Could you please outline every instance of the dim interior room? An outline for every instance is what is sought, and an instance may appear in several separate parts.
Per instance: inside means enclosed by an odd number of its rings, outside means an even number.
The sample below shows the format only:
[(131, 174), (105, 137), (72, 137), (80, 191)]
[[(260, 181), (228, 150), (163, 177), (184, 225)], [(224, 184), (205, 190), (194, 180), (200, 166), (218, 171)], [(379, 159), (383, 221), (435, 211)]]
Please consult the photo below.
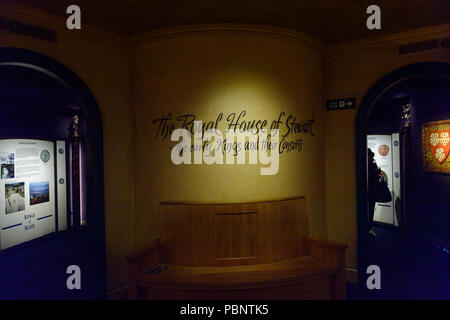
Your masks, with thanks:
[[(383, 268), (390, 271), (385, 273), (386, 285), (391, 293), (383, 298), (401, 296), (400, 291), (407, 287), (415, 298), (429, 299), (446, 297), (447, 285), (439, 285), (439, 281), (446, 283), (449, 264), (446, 255), (447, 249), (438, 239), (448, 243), (448, 214), (449, 202), (447, 198), (448, 190), (449, 176), (441, 174), (430, 174), (423, 162), (424, 137), (427, 133), (427, 124), (447, 116), (449, 107), (449, 77), (424, 74), (409, 78), (394, 85), (381, 95), (369, 115), (367, 145), (374, 149), (377, 164), (387, 175), (390, 184), (395, 185), (391, 202), (377, 204), (375, 211), (374, 228), (386, 236), (372, 238), (369, 243), (369, 259), (376, 262)], [(389, 158), (383, 156), (386, 150), (378, 150), (380, 143), (386, 144), (392, 151), (391, 168), (382, 163)], [(408, 281), (396, 276), (395, 269), (407, 270), (416, 281)], [(399, 237), (400, 230), (409, 230), (409, 234)], [(406, 170), (401, 170), (402, 161), (406, 162)], [(431, 244), (432, 250), (427, 250), (425, 243)], [(399, 147), (407, 141), (408, 148)], [(408, 268), (407, 265), (416, 265), (418, 268)], [(436, 64), (440, 68), (445, 69), (445, 65)], [(395, 156), (397, 147), (400, 152)], [(390, 118), (384, 118), (388, 113)], [(409, 118), (404, 116), (410, 114)]]
[[(367, 230), (359, 215), (357, 145), (358, 108), (370, 90), (385, 76), (403, 67), (423, 62), (450, 64), (450, 50), (443, 45), (424, 51), (400, 54), (398, 48), (405, 44), (450, 37), (450, 24), (401, 29), (394, 32), (333, 43), (308, 32), (249, 20), (238, 23), (187, 23), (163, 26), (135, 34), (125, 34), (91, 22), (83, 24), (82, 30), (67, 31), (64, 13), (58, 15), (49, 10), (6, 1), (0, 4), (1, 21), (15, 21), (52, 30), (57, 40), (47, 41), (0, 27), (0, 74), (15, 74), (1, 65), (9, 56), (4, 49), (20, 49), (55, 61), (55, 75), (64, 76), (58, 64), (78, 77), (76, 82), (68, 81), (63, 93), (51, 100), (55, 86), (49, 79), (51, 90), (43, 85), (36, 87), (36, 101), (47, 95), (39, 105), (65, 105), (64, 120), (56, 125), (36, 111), (37, 122), (40, 127), (54, 127), (57, 132), (33, 130), (23, 126), (19, 132), (1, 130), (1, 138), (57, 139), (67, 135), (73, 115), (80, 115), (81, 134), (85, 139), (85, 173), (97, 177), (85, 182), (93, 187), (86, 189), (86, 228), (74, 232), (86, 242), (58, 235), (0, 252), (0, 266), (6, 275), (23, 262), (20, 257), (29, 256), (43, 245), (49, 257), (65, 248), (45, 243), (75, 241), (77, 250), (87, 250), (91, 254), (62, 258), (64, 263), (86, 265), (90, 291), (76, 296), (58, 294), (64, 290), (45, 291), (49, 298), (126, 298), (130, 289), (127, 256), (146, 247), (161, 235), (161, 202), (208, 205), (254, 203), (304, 197), (309, 234), (348, 245), (345, 254), (345, 282), (361, 284), (361, 252), (368, 244), (360, 239)], [(176, 143), (170, 140), (172, 131), (184, 124), (193, 124), (194, 120), (213, 125), (224, 133), (233, 123), (237, 126), (266, 121), (267, 128), (278, 123), (280, 138), (278, 171), (272, 175), (261, 175), (262, 164), (173, 164), (171, 149)], [(383, 97), (397, 97), (402, 93), (421, 104), (422, 115), (415, 114), (412, 125), (416, 129), (425, 122), (449, 119), (448, 95), (438, 95), (448, 89), (448, 79), (444, 91), (432, 85), (426, 95), (419, 82), (402, 82)], [(420, 203), (411, 201), (411, 223), (414, 227), (400, 232), (420, 233), (438, 241), (444, 248), (448, 240), (449, 216), (443, 213), (448, 200), (441, 196), (436, 220), (425, 207), (433, 200), (423, 197)], [(36, 289), (26, 289), (28, 278), (19, 280), (12, 295), (0, 284), (0, 298), (39, 298), (40, 290), (49, 285), (66, 286), (56, 282), (66, 278), (66, 269), (55, 271), (57, 278), (45, 272), (45, 279), (36, 283)], [(420, 130), (412, 132), (415, 145), (412, 154), (415, 179), (449, 189), (448, 176), (419, 172), (422, 167)], [(327, 111), (327, 99), (356, 98), (356, 108)], [(436, 113), (427, 113), (422, 104), (435, 104)], [(92, 97), (87, 103), (80, 88), (86, 88)], [(359, 289), (348, 289), (348, 296), (359, 297)], [(410, 198), (423, 191), (417, 186)], [(36, 58), (36, 69), (44, 68)], [(30, 76), (28, 82), (41, 82)], [(427, 215), (420, 216), (419, 210), (427, 211)], [(4, 81), (3, 90), (10, 81)], [(91, 115), (98, 112), (98, 119)], [(89, 228), (90, 218), (94, 227)]]

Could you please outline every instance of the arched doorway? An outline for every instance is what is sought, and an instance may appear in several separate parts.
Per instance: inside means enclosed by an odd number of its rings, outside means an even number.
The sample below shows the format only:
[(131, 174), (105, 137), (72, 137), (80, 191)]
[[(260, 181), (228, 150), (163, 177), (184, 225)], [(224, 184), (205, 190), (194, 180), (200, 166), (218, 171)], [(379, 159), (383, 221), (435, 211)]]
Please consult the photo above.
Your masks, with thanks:
[[(436, 89), (436, 83), (439, 90), (447, 90), (450, 77), (450, 64), (442, 62), (426, 62), (406, 66), (386, 75), (371, 88), (365, 96), (359, 108), (356, 120), (355, 133), (357, 173), (357, 206), (358, 240), (358, 268), (360, 289), (367, 294), (366, 281), (367, 277), (366, 270), (370, 262), (370, 255), (371, 251), (369, 233), (368, 212), (367, 149), (368, 145), (367, 138), (369, 133), (369, 118), (373, 111), (389, 98), (394, 98), (404, 101), (407, 97), (397, 94), (403, 91), (409, 86), (415, 90), (426, 90), (425, 87)], [(421, 160), (421, 150), (419, 150), (420, 128), (424, 121), (419, 121), (411, 131), (411, 135), (415, 140), (415, 150), (406, 161), (411, 161), (409, 171), (419, 176), (416, 172), (423, 171)], [(403, 231), (408, 233), (413, 232), (415, 237), (419, 237), (416, 229), (410, 228), (412, 223), (418, 225), (417, 216), (407, 213), (408, 218), (403, 221)], [(419, 193), (414, 190), (406, 200), (406, 206), (410, 210), (416, 203), (414, 198)], [(422, 111), (414, 115), (427, 121), (435, 120), (426, 113), (422, 105)], [(443, 117), (450, 118), (444, 106), (439, 115), (439, 120)], [(436, 107), (434, 99), (427, 99), (428, 108)], [(448, 178), (441, 176), (440, 183), (448, 187)], [(414, 187), (410, 186), (418, 183), (418, 177), (409, 185), (409, 191)], [(445, 223), (445, 217), (439, 217), (441, 221)], [(425, 105), (425, 102), (423, 98), (419, 104)], [(448, 95), (444, 99), (448, 104)], [(420, 86), (421, 80), (424, 85)], [(437, 237), (443, 238), (442, 234)], [(445, 261), (449, 258), (444, 257)]]
[[(29, 78), (30, 87), (37, 88), (34, 93), (27, 89), (17, 94), (25, 96), (35, 95), (29, 109), (21, 108), (21, 112), (31, 109), (35, 119), (28, 120), (20, 128), (12, 129), (12, 133), (2, 133), (4, 139), (10, 137), (41, 139), (53, 139), (67, 128), (66, 123), (62, 124), (63, 128), (56, 128), (60, 124), (54, 121), (63, 118), (58, 115), (70, 116), (74, 113), (82, 119), (82, 165), (84, 184), (84, 203), (86, 224), (81, 231), (74, 231), (81, 240), (78, 258), (84, 261), (71, 261), (70, 254), (66, 254), (66, 260), (61, 262), (57, 256), (62, 252), (72, 250), (64, 245), (72, 242), (63, 239), (61, 235), (54, 234), (35, 243), (21, 245), (5, 252), (0, 252), (1, 268), (15, 267), (32, 274), (29, 278), (33, 278), (33, 270), (32, 266), (19, 267), (24, 256), (36, 256), (35, 261), (39, 261), (39, 250), (46, 250), (47, 256), (67, 266), (78, 263), (82, 264), (82, 289), (78, 294), (59, 296), (62, 291), (67, 290), (65, 280), (69, 276), (64, 269), (53, 270), (52, 274), (46, 273), (48, 279), (37, 280), (43, 284), (46, 280), (48, 286), (56, 287), (48, 291), (44, 298), (67, 298), (100, 299), (105, 297), (106, 287), (105, 262), (105, 230), (104, 207), (102, 121), (97, 102), (89, 89), (79, 77), (58, 61), (33, 51), (16, 48), (0, 48), (0, 72), (9, 76), (12, 82), (15, 76), (19, 82)], [(14, 273), (17, 283), (14, 298), (26, 298), (39, 299), (38, 285), (35, 290), (28, 289), (22, 297), (20, 286), (25, 286), (26, 282), (20, 275)], [(45, 128), (42, 124), (40, 131), (38, 121), (48, 126), (55, 126), (55, 128)], [(10, 108), (8, 114), (15, 118), (14, 114), (16, 110)], [(42, 104), (36, 103), (37, 99), (44, 99)], [(30, 119), (30, 115), (22, 117)], [(4, 91), (11, 91), (10, 87)]]

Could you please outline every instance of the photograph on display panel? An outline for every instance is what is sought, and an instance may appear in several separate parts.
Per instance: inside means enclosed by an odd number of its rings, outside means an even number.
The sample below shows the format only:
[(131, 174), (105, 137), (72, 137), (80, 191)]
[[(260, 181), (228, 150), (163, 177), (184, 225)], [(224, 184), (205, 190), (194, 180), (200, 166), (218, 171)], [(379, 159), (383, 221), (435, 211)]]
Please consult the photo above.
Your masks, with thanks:
[(25, 192), (24, 181), (19, 183), (5, 184), (5, 214), (9, 214), (25, 210)]
[(14, 153), (2, 152), (0, 154), (0, 160), (1, 166), (0, 170), (1, 175), (1, 179), (11, 179), (15, 177), (14, 168)]
[(48, 181), (46, 182), (38, 182), (30, 183), (30, 205), (34, 205), (46, 202), (50, 201), (49, 200), (49, 183)]

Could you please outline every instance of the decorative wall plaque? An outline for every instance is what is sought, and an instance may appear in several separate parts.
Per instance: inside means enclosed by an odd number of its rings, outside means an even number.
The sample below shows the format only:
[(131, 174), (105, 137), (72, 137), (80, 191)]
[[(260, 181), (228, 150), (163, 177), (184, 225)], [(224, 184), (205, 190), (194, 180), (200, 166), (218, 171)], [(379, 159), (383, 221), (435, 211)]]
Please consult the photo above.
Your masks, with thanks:
[(449, 155), (450, 147), (450, 119), (447, 120), (430, 122), (423, 124), (422, 129), (423, 157), (424, 170), (429, 171), (450, 174), (450, 159)]

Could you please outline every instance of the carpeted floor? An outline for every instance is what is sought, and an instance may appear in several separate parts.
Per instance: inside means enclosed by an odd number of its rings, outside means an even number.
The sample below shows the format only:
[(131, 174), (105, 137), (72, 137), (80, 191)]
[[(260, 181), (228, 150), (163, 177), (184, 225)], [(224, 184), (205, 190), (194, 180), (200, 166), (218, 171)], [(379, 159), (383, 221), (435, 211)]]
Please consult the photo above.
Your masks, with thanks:
[[(0, 255), (0, 300), (9, 299), (94, 299), (99, 297), (89, 291), (86, 281), (87, 243), (82, 233), (62, 233), (53, 238), (45, 239), (16, 250), (11, 250)], [(370, 237), (370, 263), (381, 267), (381, 290), (369, 290), (355, 284), (348, 284), (347, 291), (347, 296), (349, 300), (365, 299), (450, 299), (450, 251), (448, 246), (419, 236), (405, 235), (376, 227), (378, 237)], [(80, 265), (82, 272), (82, 290), (68, 290), (66, 286), (67, 274), (66, 267), (73, 264)]]
[[(16, 249), (16, 248), (1, 253), (0, 258), (0, 300), (33, 299), (31, 300), (52, 299), (89, 299), (93, 298), (86, 284), (86, 264), (87, 264), (85, 235), (82, 233), (69, 232), (65, 233), (63, 232)], [(71, 265), (76, 265), (80, 266), (81, 272), (81, 290), (68, 290), (66, 284), (67, 279), (70, 275), (66, 273), (67, 267)]]
[(432, 239), (417, 235), (407, 235), (381, 228), (375, 227), (376, 237), (370, 236), (370, 264), (378, 265), (381, 270), (381, 290), (369, 290), (355, 284), (347, 284), (347, 296), (349, 300), (360, 299), (431, 299), (450, 299), (450, 251), (446, 244)]

